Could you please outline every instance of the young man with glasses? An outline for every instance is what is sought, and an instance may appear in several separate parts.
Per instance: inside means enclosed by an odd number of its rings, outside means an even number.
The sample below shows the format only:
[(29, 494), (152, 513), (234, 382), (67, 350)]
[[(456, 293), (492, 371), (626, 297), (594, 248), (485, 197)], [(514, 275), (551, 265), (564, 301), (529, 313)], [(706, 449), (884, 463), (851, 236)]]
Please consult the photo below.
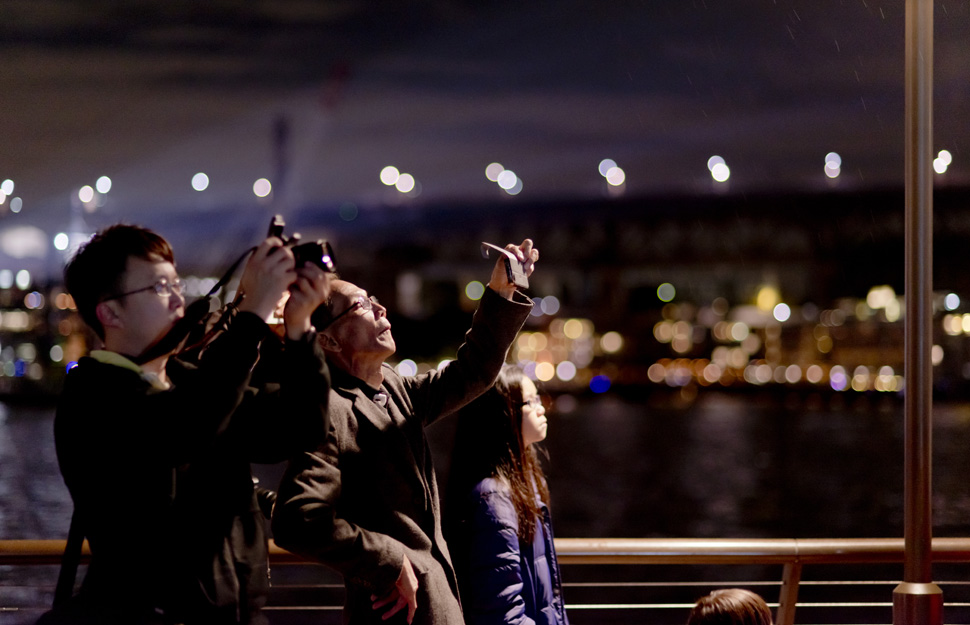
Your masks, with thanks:
[[(326, 564), (343, 574), (347, 592), (344, 623), (373, 623), (392, 622), (458, 624), (463, 622), (454, 570), (441, 531), (438, 491), (424, 427), (453, 412), (488, 389), (494, 383), (514, 338), (531, 311), (532, 302), (509, 281), (503, 260), (499, 260), (456, 359), (438, 370), (415, 376), (402, 376), (384, 362), (396, 349), (385, 308), (356, 284), (335, 280), (331, 297), (313, 316), (320, 343), (326, 351), (333, 377), (328, 413), (331, 426), (325, 442), (317, 450), (300, 454), (291, 461), (281, 484), (273, 517), (273, 535), (278, 545)], [(528, 276), (539, 255), (528, 238), (519, 246), (506, 246), (523, 264)]]
[[(239, 310), (229, 325), (192, 363), (153, 349), (184, 315), (185, 303), (171, 248), (161, 236), (136, 226), (115, 225), (93, 236), (65, 268), (65, 281), (81, 316), (103, 342), (105, 349), (93, 351), (68, 373), (55, 418), (55, 442), (61, 470), (75, 505), (75, 519), (89, 542), (92, 558), (73, 608), (85, 622), (114, 625), (169, 624), (206, 625), (266, 623), (261, 611), (268, 590), (266, 541), (249, 462), (280, 462), (326, 431), (325, 407), (330, 377), (310, 324), (310, 315), (328, 295), (330, 276), (314, 266), (295, 268), (292, 254), (279, 239), (269, 238), (256, 248), (241, 275)], [(250, 386), (262, 342), (279, 340), (266, 325), (285, 293), (290, 292), (285, 308), (286, 340), (279, 363), (281, 385)]]

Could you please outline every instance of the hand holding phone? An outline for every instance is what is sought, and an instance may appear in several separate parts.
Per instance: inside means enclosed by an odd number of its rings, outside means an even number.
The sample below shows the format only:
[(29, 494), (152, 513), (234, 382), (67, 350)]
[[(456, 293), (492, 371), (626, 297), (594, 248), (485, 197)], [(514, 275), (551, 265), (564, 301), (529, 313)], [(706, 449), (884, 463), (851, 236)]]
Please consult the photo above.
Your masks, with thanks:
[(509, 282), (520, 288), (529, 288), (529, 283), (527, 275), (522, 264), (518, 259), (515, 254), (501, 247), (482, 241), (481, 250), (484, 258), (490, 258), (490, 251), (494, 251), (504, 256), (504, 261), (507, 275)]

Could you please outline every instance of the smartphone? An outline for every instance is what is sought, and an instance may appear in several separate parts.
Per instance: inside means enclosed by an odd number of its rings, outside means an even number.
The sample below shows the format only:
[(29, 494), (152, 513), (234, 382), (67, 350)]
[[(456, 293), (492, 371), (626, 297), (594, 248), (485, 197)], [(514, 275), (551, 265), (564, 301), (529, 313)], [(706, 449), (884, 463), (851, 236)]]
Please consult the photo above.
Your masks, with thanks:
[(504, 256), (505, 266), (509, 282), (521, 288), (529, 288), (528, 278), (522, 264), (514, 254), (503, 248), (486, 242), (482, 242), (481, 249), (484, 258), (489, 258), (490, 251), (494, 251)]

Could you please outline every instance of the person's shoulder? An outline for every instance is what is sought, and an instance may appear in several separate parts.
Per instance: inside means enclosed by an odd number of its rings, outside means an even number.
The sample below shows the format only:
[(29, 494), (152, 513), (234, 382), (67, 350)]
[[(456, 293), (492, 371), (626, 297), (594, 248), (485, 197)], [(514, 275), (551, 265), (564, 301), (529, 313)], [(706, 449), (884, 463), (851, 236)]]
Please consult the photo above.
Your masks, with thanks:
[(510, 488), (506, 481), (498, 477), (487, 477), (476, 483), (472, 490), (475, 495), (480, 497), (492, 494), (510, 495)]

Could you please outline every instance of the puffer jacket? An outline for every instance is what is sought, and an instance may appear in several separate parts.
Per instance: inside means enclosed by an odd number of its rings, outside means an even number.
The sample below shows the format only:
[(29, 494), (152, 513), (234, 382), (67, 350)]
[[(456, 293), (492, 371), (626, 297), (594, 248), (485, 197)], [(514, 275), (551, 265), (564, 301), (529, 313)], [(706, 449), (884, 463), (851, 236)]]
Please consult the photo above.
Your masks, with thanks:
[(466, 625), (514, 624), (519, 625), (568, 625), (562, 594), (561, 578), (554, 547), (551, 517), (548, 508), (540, 501), (541, 518), (536, 519), (537, 527), (532, 543), (522, 543), (517, 536), (518, 522), (508, 486), (499, 479), (488, 478), (476, 484), (463, 503), (462, 509), (454, 512), (461, 515), (451, 547), (457, 571)]

